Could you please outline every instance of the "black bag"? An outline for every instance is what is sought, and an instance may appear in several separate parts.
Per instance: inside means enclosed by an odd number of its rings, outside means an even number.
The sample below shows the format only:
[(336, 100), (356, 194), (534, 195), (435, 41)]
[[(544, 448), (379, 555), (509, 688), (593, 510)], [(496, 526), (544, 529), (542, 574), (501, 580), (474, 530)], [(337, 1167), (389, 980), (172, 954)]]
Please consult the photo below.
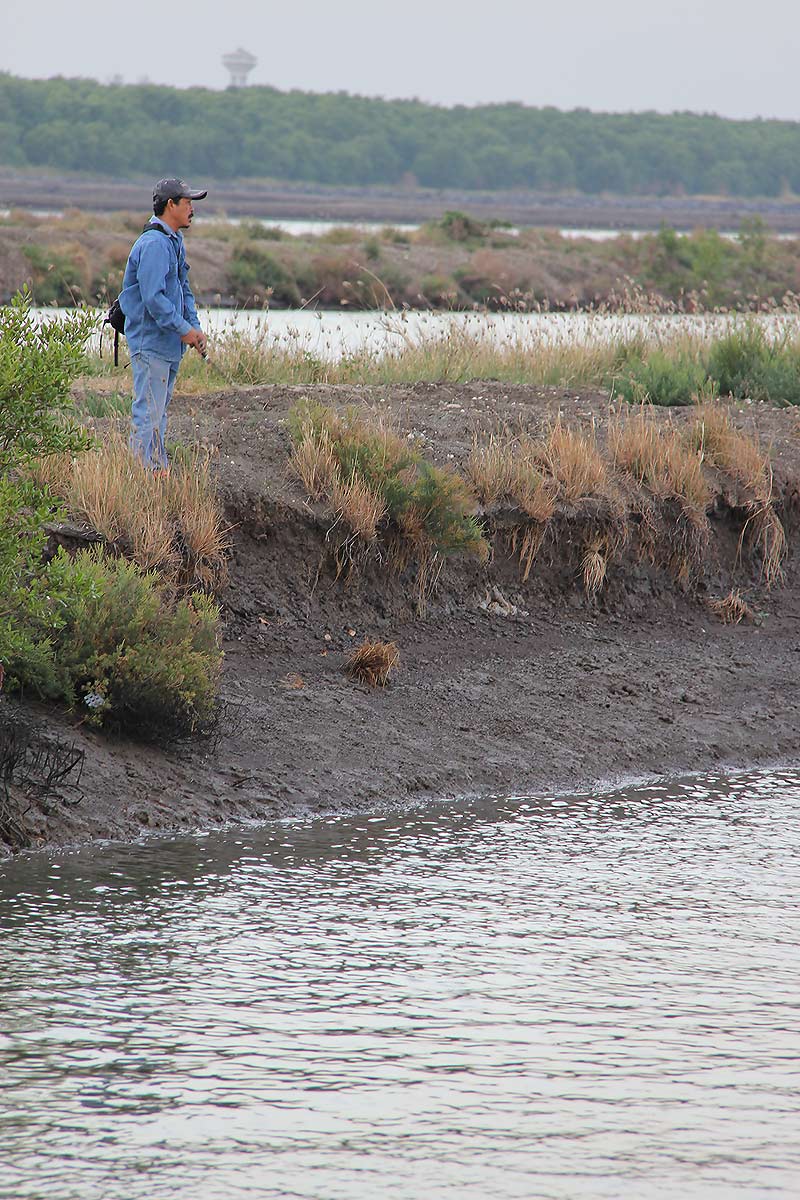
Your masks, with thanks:
[[(114, 365), (118, 367), (119, 341), (119, 334), (124, 333), (125, 323), (125, 315), (120, 305), (118, 296), (111, 305), (101, 326), (100, 353), (102, 358), (102, 336), (105, 326), (109, 325), (114, 331)], [(143, 233), (154, 231), (170, 236), (162, 226), (149, 223), (143, 228)]]
[(119, 343), (119, 337), (120, 333), (124, 333), (125, 321), (125, 316), (117, 297), (111, 305), (103, 322), (101, 327), (100, 348), (100, 355), (102, 358), (102, 337), (105, 326), (108, 325), (114, 330), (114, 365), (118, 367)]

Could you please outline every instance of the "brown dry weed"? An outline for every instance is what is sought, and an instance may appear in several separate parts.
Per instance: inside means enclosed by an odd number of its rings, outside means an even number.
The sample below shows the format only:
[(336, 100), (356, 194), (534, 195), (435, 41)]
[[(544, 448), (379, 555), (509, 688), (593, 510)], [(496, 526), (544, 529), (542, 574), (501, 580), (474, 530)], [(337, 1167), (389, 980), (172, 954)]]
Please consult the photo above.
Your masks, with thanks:
[(397, 644), (365, 639), (361, 646), (354, 651), (345, 664), (345, 670), (350, 676), (371, 687), (384, 686), (388, 683), (391, 673), (399, 667), (400, 656)]
[(754, 616), (753, 610), (743, 597), (738, 589), (733, 589), (723, 598), (709, 601), (708, 607), (712, 614), (725, 624), (738, 624), (745, 620), (752, 620)]
[(210, 475), (210, 455), (204, 450), (189, 451), (185, 462), (175, 463), (166, 477), (158, 477), (131, 454), (120, 431), (112, 428), (94, 448), (74, 459), (43, 460), (35, 473), (63, 500), (71, 516), (84, 521), (110, 543), (119, 546), (144, 570), (158, 570), (171, 582), (185, 586), (220, 587), (227, 578), (228, 531), (223, 527), (221, 508)]
[(758, 501), (765, 503), (772, 499), (772, 472), (769, 451), (763, 449), (756, 431), (748, 432), (741, 430), (734, 424), (730, 409), (720, 402), (706, 402), (698, 408), (697, 415), (687, 432), (687, 441), (701, 461), (726, 473), (751, 492)]
[(593, 597), (597, 595), (605, 582), (608, 563), (607, 554), (603, 553), (604, 547), (604, 542), (593, 542), (585, 551), (582, 562), (582, 571), (585, 590), (588, 596)]
[(583, 499), (591, 497), (609, 499), (612, 493), (609, 467), (598, 447), (594, 430), (589, 433), (564, 425), (559, 417), (550, 430), (540, 452), (542, 462), (557, 484), (559, 495), (567, 504), (577, 504)]
[(704, 513), (712, 497), (712, 489), (704, 474), (700, 455), (681, 436), (669, 419), (658, 421), (654, 413), (644, 406), (633, 413), (613, 419), (609, 425), (609, 444), (615, 469), (628, 474), (641, 486), (660, 499), (676, 497), (695, 510)]
[(343, 521), (354, 533), (368, 543), (374, 542), (377, 536), (377, 526), (386, 514), (386, 503), (367, 483), (355, 476), (345, 481), (337, 476), (332, 482), (330, 498), (331, 505), (338, 519)]

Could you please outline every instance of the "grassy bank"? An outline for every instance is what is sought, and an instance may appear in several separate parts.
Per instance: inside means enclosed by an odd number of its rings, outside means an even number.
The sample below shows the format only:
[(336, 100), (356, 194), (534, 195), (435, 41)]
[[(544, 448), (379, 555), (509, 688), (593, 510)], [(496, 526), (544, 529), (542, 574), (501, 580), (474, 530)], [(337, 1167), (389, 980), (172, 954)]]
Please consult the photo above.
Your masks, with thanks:
[(388, 426), (384, 415), (351, 409), (343, 413), (306, 400), (290, 414), (290, 473), (307, 499), (329, 514), (329, 540), (340, 569), (373, 558), (399, 572), (415, 561), (417, 600), (422, 608), (446, 556), (463, 552), (484, 561), (506, 553), (518, 559), (521, 580), (526, 581), (545, 541), (560, 560), (576, 558), (585, 591), (592, 597), (602, 590), (611, 566), (626, 559), (647, 562), (670, 573), (684, 586), (703, 574), (711, 540), (709, 513), (712, 505), (738, 511), (738, 555), (746, 548), (757, 559), (767, 588), (780, 582), (787, 541), (776, 508), (770, 455), (755, 433), (737, 428), (726, 405), (705, 401), (680, 428), (671, 419), (656, 421), (653, 410), (641, 407), (611, 416), (604, 430), (570, 427), (559, 417), (542, 429), (511, 428), (475, 432), (472, 450), (459, 470), (434, 468), (407, 439)]
[[(294, 236), (251, 220), (235, 225), (200, 219), (189, 235), (193, 290), (207, 303), (281, 307), (315, 306), (320, 308), (532, 311), (543, 308), (562, 310), (597, 308), (678, 311), (714, 310), (759, 311), (800, 294), (800, 240), (777, 240), (754, 218), (732, 239), (701, 228), (684, 237), (667, 227), (638, 239), (624, 235), (605, 241), (564, 237), (554, 231), (509, 228), (452, 211), (416, 230), (335, 228), (318, 236)], [(10, 296), (27, 281), (39, 304), (105, 303), (118, 293), (128, 251), (148, 213), (89, 216), (75, 210), (59, 218), (38, 218), (17, 211), (0, 220), (0, 297)]]
[[(230, 329), (212, 336), (208, 363), (191, 353), (185, 357), (177, 385), (181, 394), (197, 394), (216, 388), (269, 384), (306, 385), (327, 384), (388, 386), (406, 383), (464, 383), (493, 380), (509, 384), (601, 389), (627, 400), (668, 406), (692, 404), (697, 397), (714, 395), (781, 404), (800, 403), (800, 345), (794, 309), (767, 318), (734, 318), (722, 325), (718, 319), (671, 321), (658, 316), (640, 317), (634, 325), (612, 324), (603, 316), (589, 317), (580, 337), (552, 330), (549, 336), (517, 327), (499, 331), (489, 317), (454, 318), (441, 326), (413, 328), (401, 315), (386, 316), (384, 345), (380, 348), (366, 347), (337, 356), (332, 347), (313, 351), (304, 336), (284, 337), (272, 332), (268, 317), (245, 333)], [(96, 415), (128, 409), (127, 376), (96, 355), (90, 356), (78, 392), (83, 405)]]

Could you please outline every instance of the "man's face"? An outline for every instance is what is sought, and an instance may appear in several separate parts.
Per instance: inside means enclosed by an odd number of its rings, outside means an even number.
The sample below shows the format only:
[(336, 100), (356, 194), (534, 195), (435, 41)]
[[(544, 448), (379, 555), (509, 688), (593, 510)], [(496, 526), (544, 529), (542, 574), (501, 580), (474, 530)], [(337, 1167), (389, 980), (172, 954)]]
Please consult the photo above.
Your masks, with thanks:
[(172, 211), (177, 221), (177, 228), (181, 229), (185, 229), (190, 227), (193, 217), (193, 201), (189, 198), (182, 198), (178, 200), (172, 200), (169, 202), (172, 207)]

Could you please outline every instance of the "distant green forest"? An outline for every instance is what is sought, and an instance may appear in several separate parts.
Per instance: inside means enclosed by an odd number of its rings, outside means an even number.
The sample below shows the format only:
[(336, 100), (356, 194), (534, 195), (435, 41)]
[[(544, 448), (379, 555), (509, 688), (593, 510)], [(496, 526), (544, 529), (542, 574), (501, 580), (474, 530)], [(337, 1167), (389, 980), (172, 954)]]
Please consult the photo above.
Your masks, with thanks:
[(104, 85), (85, 79), (30, 80), (0, 73), (0, 166), (44, 167), (124, 177), (175, 170), (188, 177), (220, 179), (264, 178), (341, 185), (394, 185), (404, 181), (431, 188), (576, 190), (583, 193), (776, 195), (800, 192), (800, 122), (735, 121), (707, 115), (613, 114), (531, 108), (514, 103), (477, 107), (440, 108), (415, 101), (387, 101), (343, 94), (316, 94), (254, 86), (237, 90), (179, 89), (150, 85)]

